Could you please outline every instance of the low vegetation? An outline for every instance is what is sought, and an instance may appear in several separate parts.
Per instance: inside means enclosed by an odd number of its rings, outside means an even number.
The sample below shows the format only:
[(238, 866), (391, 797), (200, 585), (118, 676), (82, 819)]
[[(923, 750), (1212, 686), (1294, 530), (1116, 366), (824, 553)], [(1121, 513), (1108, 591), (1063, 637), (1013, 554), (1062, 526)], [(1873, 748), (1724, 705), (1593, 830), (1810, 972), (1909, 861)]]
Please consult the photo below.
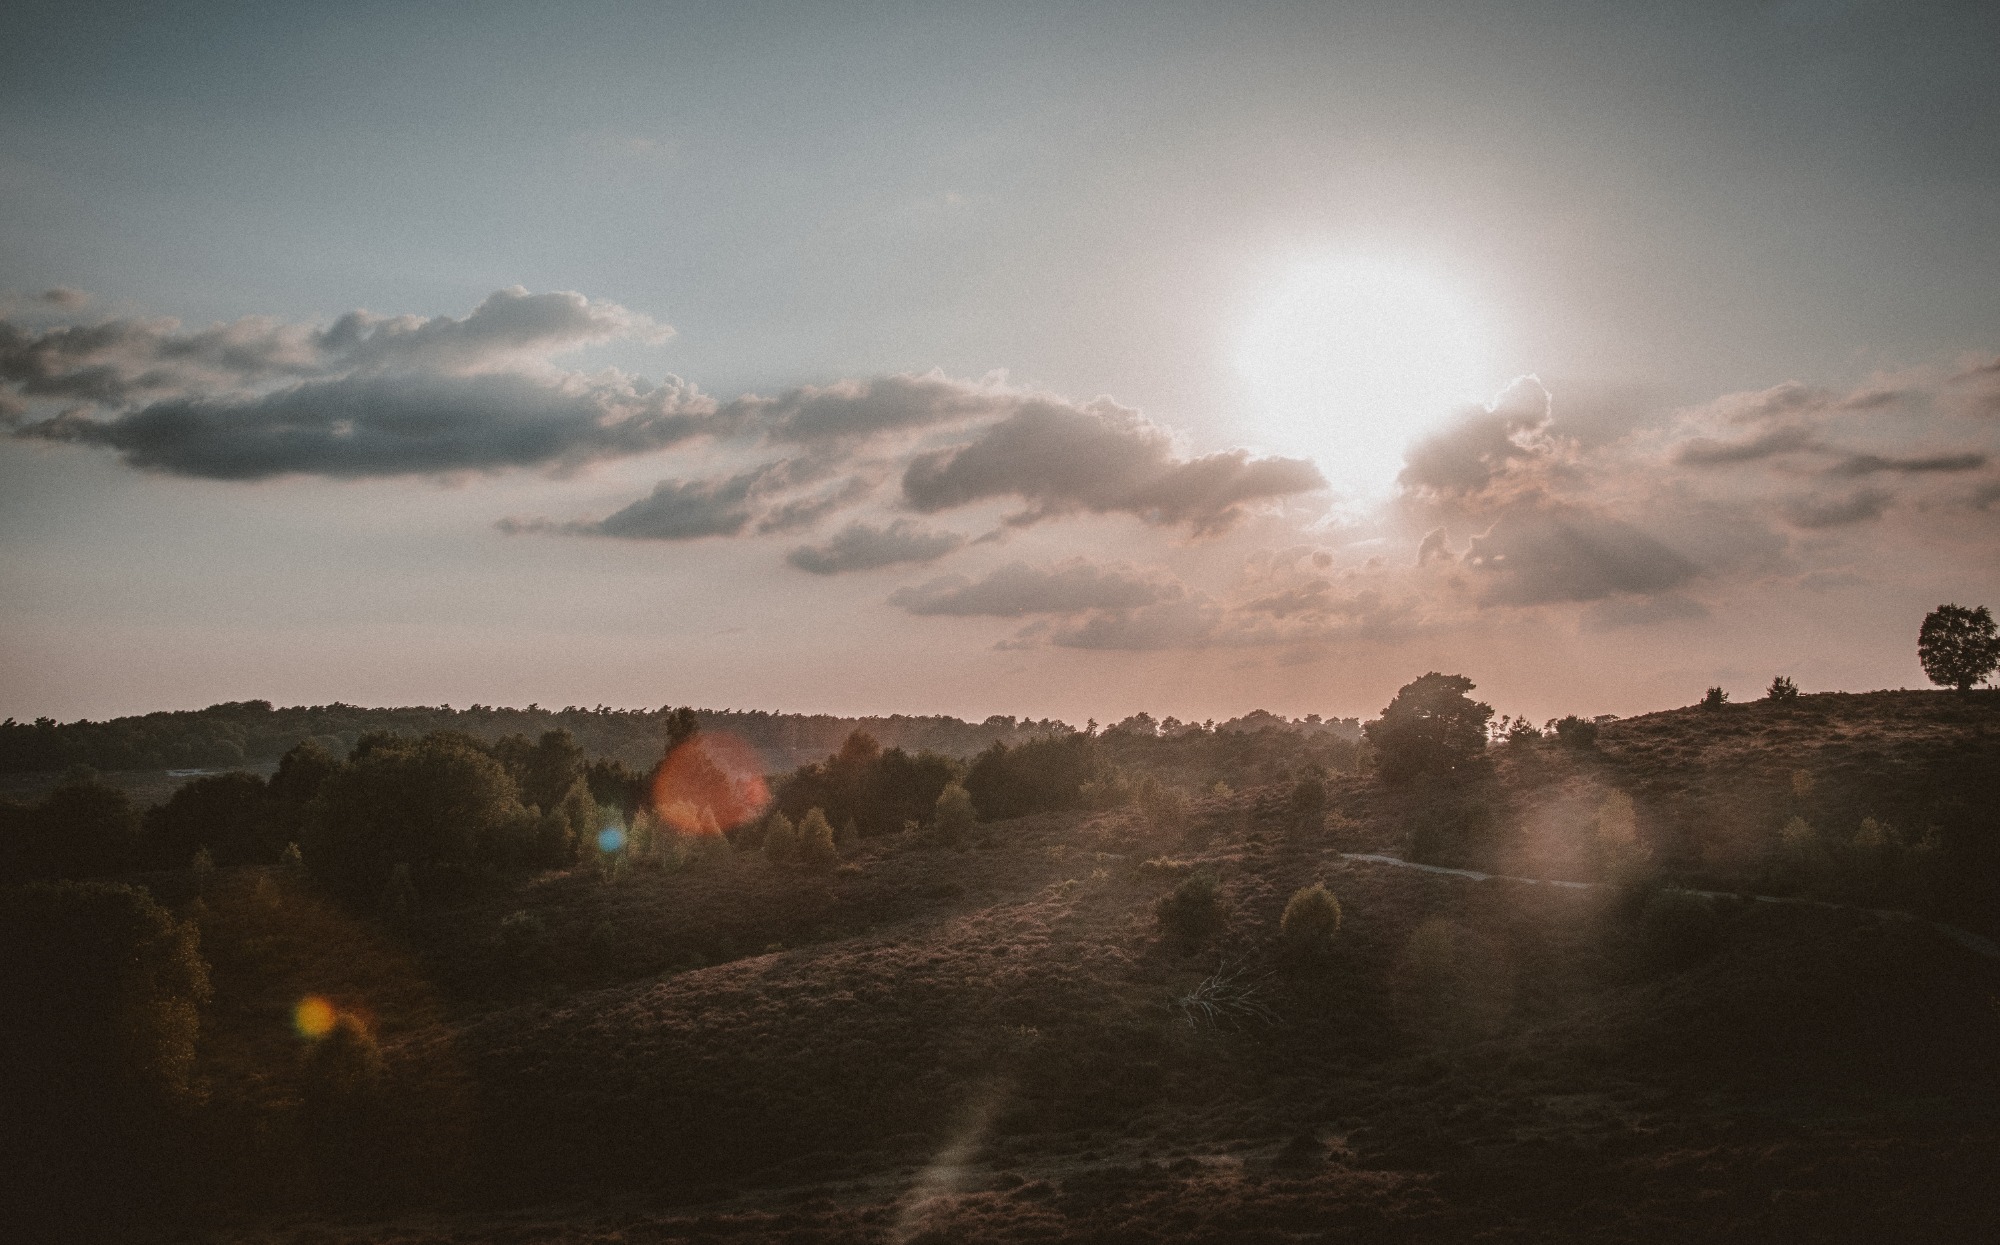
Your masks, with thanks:
[[(1431, 673), (1407, 686), (1365, 733), (1320, 723), (1230, 731), (1148, 720), (994, 740), (964, 754), (889, 746), (858, 730), (781, 774), (744, 773), (701, 714), (665, 715), (650, 758), (597, 757), (573, 735), (379, 734), (292, 746), (271, 773), (198, 776), (148, 810), (84, 773), (5, 813), (0, 989), (43, 1023), (0, 1030), (17, 1167), (9, 1202), (119, 1240), (198, 1230), (216, 1239), (269, 1240), (308, 1222), (315, 1239), (1283, 1239), (1304, 1234), (1558, 1240), (1624, 1222), (1633, 1237), (1983, 1239), (2000, 1227), (1984, 1191), (2000, 1108), (2000, 963), (1975, 949), (2000, 931), (2000, 701), (1982, 693), (1779, 694), (1612, 721), (1493, 722), (1468, 679)], [(1380, 856), (1496, 875), (1487, 881), (1381, 863)]]

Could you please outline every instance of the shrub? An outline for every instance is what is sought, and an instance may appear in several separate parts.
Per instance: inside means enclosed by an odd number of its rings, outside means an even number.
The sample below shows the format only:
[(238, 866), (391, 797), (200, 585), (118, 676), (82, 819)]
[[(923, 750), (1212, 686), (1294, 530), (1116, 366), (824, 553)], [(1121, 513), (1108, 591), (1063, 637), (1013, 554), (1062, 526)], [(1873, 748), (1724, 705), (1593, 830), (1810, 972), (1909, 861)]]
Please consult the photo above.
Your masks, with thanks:
[(1928, 614), (1920, 627), (1918, 647), (1919, 660), (1927, 676), (1934, 683), (1964, 691), (1991, 675), (2000, 663), (2000, 634), (1987, 606), (1970, 609), (1946, 603)]
[(839, 863), (839, 853), (833, 830), (822, 810), (816, 808), (810, 810), (796, 832), (796, 856), (801, 865), (814, 872), (829, 872)]
[(1766, 700), (1781, 703), (1796, 701), (1799, 696), (1799, 691), (1794, 681), (1786, 676), (1780, 675), (1775, 677), (1766, 692)]
[(1729, 701), (1729, 696), (1726, 690), (1718, 686), (1708, 688), (1698, 707), (1709, 710), (1721, 709)]
[(1208, 871), (1200, 871), (1188, 877), (1158, 902), (1155, 915), (1169, 939), (1192, 946), (1221, 931), (1227, 925), (1228, 909), (1217, 879)]
[(1324, 818), (1327, 802), (1327, 791), (1323, 774), (1314, 769), (1309, 769), (1296, 780), (1289, 794), (1288, 800), (1290, 813), (1297, 824), (1307, 826), (1315, 824)]
[(935, 807), (933, 829), (938, 841), (952, 847), (962, 846), (975, 825), (976, 811), (972, 798), (964, 786), (954, 783), (944, 788), (938, 797)]
[(1337, 900), (1322, 882), (1295, 891), (1283, 911), (1280, 924), (1280, 945), (1289, 957), (1301, 959), (1321, 954), (1330, 949), (1341, 924), (1342, 912)]
[(1590, 750), (1596, 746), (1599, 728), (1595, 722), (1575, 715), (1567, 715), (1551, 723), (1550, 729), (1562, 747), (1583, 751)]
[(1492, 715), (1491, 706), (1471, 700), (1467, 694), (1476, 686), (1467, 677), (1430, 672), (1401, 688), (1379, 718), (1364, 726), (1364, 733), (1375, 754), (1377, 767), (1384, 779), (1392, 785), (1404, 785), (1419, 779), (1455, 776), (1469, 771), (1482, 756), (1486, 742), (1486, 726)]

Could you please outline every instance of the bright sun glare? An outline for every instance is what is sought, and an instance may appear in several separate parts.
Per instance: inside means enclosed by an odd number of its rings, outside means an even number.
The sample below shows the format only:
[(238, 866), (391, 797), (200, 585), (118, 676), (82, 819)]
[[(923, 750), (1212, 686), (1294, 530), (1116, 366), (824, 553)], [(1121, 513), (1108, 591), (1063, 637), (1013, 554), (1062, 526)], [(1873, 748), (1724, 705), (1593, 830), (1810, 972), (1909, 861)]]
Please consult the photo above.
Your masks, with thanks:
[(1414, 267), (1376, 260), (1323, 259), (1297, 266), (1268, 291), (1244, 327), (1235, 360), (1249, 387), (1260, 425), (1258, 438), (1276, 451), (1313, 458), (1337, 490), (1352, 496), (1378, 496), (1391, 490), (1408, 443), (1448, 421), (1456, 410), (1483, 398), (1482, 387), (1492, 387), (1486, 330), (1468, 297), (1449, 282)]

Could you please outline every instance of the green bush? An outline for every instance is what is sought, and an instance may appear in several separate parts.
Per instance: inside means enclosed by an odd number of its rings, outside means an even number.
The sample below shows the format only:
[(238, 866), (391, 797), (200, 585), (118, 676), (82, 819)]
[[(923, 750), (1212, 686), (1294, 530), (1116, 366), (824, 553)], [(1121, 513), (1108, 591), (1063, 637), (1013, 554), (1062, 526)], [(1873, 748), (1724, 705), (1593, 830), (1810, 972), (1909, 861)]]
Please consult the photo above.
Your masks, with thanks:
[(1322, 882), (1295, 891), (1284, 908), (1280, 924), (1280, 945), (1286, 956), (1296, 959), (1307, 959), (1324, 953), (1331, 948), (1342, 922), (1342, 911), (1338, 901)]
[(952, 847), (963, 847), (976, 824), (977, 816), (972, 798), (964, 786), (954, 783), (944, 788), (938, 797), (934, 809), (933, 832), (939, 842)]
[(1171, 940), (1187, 945), (1195, 945), (1222, 931), (1228, 921), (1228, 907), (1218, 880), (1208, 871), (1200, 871), (1185, 879), (1171, 892), (1159, 900), (1156, 909), (1157, 919), (1163, 931)]
[(802, 866), (812, 872), (829, 872), (839, 864), (839, 853), (834, 832), (823, 811), (817, 808), (810, 810), (796, 832), (796, 857)]

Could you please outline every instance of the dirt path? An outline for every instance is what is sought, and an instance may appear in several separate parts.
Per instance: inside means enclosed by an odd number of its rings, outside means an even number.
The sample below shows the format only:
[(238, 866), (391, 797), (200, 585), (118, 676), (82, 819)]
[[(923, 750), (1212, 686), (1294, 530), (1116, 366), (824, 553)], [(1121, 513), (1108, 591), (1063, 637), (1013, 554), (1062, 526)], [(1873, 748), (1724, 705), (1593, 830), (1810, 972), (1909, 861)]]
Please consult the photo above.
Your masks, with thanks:
[[(1901, 910), (1867, 908), (1796, 897), (1759, 895), (1738, 895), (1728, 892), (1688, 890), (1687, 893), (1712, 898), (1742, 898), (1761, 903), (1789, 904), (1868, 913), (1882, 919), (1914, 921), (1927, 926), (1948, 939), (1983, 957), (2000, 959), (2000, 943), (1954, 926), (1925, 919)], [(1497, 880), (1574, 889), (1592, 889), (1609, 884), (1545, 879), (1493, 874), (1472, 870), (1423, 864), (1384, 854), (1343, 852), (1339, 855), (1344, 859), (1459, 877), (1474, 881)]]

